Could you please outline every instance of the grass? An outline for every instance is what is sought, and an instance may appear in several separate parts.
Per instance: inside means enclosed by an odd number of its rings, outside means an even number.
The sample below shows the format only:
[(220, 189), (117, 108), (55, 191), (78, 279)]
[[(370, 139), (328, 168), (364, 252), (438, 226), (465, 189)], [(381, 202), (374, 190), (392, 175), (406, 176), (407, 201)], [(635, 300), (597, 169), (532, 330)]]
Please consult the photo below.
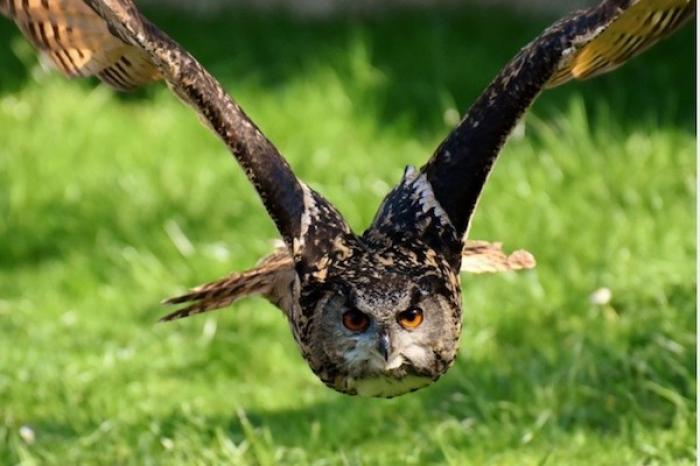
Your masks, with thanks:
[[(247, 300), (226, 311), (163, 326), (154, 323), (164, 312), (158, 300), (193, 285), (253, 264), (277, 235), (254, 193), (223, 147), (162, 87), (123, 97), (91, 82), (69, 82), (37, 68), (34, 56), (9, 22), (0, 22), (0, 76), (0, 465), (134, 464), (143, 465), (266, 464), (695, 465), (696, 405), (695, 149), (694, 38), (691, 27), (617, 72), (591, 82), (572, 84), (544, 95), (526, 119), (523, 135), (510, 140), (481, 200), (471, 237), (503, 241), (508, 249), (527, 248), (538, 257), (538, 269), (526, 273), (464, 277), (465, 326), (461, 356), (450, 373), (430, 388), (391, 401), (344, 397), (321, 386), (300, 357), (280, 313), (260, 299)], [(196, 54), (216, 74), (289, 159), (298, 174), (334, 202), (358, 231), (368, 224), (384, 194), (399, 180), (404, 164), (421, 165), (453, 123), (455, 111), (465, 109), (505, 61), (552, 18), (519, 18), (493, 10), (393, 14), (362, 20), (306, 20), (248, 14), (196, 18), (156, 11), (150, 15)], [(602, 286), (614, 294), (608, 305), (592, 305), (588, 296)]]

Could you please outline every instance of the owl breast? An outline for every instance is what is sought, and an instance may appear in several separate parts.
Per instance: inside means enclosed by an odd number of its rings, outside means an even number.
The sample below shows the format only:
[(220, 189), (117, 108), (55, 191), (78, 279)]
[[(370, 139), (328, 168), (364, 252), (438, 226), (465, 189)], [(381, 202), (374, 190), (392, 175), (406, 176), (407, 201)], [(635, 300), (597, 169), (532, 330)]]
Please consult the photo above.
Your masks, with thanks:
[(355, 393), (360, 396), (389, 398), (417, 390), (433, 382), (433, 378), (424, 376), (411, 375), (407, 375), (401, 378), (394, 378), (388, 375), (380, 375), (380, 376), (358, 379), (349, 378), (345, 381), (348, 393)]

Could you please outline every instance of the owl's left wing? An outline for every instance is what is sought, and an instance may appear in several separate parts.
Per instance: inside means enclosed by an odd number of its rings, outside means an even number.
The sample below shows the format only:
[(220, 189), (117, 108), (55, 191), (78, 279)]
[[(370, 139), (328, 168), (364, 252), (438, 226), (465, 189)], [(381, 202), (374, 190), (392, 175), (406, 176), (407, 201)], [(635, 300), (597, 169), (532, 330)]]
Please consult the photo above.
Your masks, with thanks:
[(547, 83), (547, 87), (554, 87), (565, 83), (572, 79), (588, 79), (613, 70), (647, 49), (685, 24), (695, 14), (695, 2), (690, 0), (637, 0), (616, 20), (597, 34), (589, 41), (583, 41), (560, 62), (557, 70)]
[(445, 139), (421, 171), (427, 178), (437, 202), (447, 214), (459, 237), (466, 233), (483, 187), (502, 146), (517, 122), (544, 88), (560, 84), (572, 78), (586, 78), (609, 71), (678, 29), (686, 20), (694, 15), (696, 7), (695, 0), (603, 0), (599, 5), (571, 14), (556, 22), (520, 51), (505, 67), (477, 99), (458, 126)]

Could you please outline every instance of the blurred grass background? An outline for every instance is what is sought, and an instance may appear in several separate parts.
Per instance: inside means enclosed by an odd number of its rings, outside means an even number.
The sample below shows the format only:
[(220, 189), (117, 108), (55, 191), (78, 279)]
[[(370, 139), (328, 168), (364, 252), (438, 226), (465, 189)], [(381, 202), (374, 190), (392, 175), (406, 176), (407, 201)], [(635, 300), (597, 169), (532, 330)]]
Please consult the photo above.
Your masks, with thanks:
[[(666, 465), (695, 463), (696, 400), (695, 154), (694, 27), (688, 28), (615, 73), (590, 82), (572, 84), (545, 94), (506, 147), (480, 203), (471, 238), (503, 241), (507, 249), (528, 248), (538, 258), (538, 269), (526, 273), (463, 277), (465, 327), (459, 363), (438, 383), (414, 394), (387, 401), (345, 397), (322, 387), (304, 363), (278, 310), (256, 298), (222, 312), (167, 325), (157, 325), (162, 297), (255, 263), (277, 235), (249, 184), (222, 145), (161, 86), (123, 97), (91, 82), (69, 82), (38, 68), (34, 54), (9, 21), (0, 23), (0, 93), (0, 465), (166, 464), (170, 465), (245, 464)], [(554, 18), (517, 16), (500, 8), (395, 13), (362, 18), (305, 19), (273, 14), (231, 13), (202, 18), (158, 9), (146, 13), (196, 55), (219, 78), (292, 163), (298, 174), (334, 202), (360, 232), (406, 164), (420, 165), (503, 64)], [(613, 291), (610, 304), (592, 305), (589, 295), (603, 286)]]

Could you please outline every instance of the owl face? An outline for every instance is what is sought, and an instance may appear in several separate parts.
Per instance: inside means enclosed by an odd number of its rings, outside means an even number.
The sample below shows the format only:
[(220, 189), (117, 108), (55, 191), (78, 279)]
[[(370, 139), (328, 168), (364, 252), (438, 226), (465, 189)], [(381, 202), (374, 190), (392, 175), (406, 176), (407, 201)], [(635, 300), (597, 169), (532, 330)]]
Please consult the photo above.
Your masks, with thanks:
[(341, 273), (337, 279), (329, 279), (315, 306), (307, 340), (309, 344), (305, 356), (313, 369), (326, 384), (341, 392), (365, 396), (390, 397), (416, 390), (433, 382), (449, 368), (457, 353), (461, 328), (461, 316), (459, 288), (450, 289), (440, 269), (422, 266), (406, 267), (405, 263), (388, 273), (386, 265), (389, 261), (373, 256), (378, 267), (370, 267), (367, 260), (358, 274)]

